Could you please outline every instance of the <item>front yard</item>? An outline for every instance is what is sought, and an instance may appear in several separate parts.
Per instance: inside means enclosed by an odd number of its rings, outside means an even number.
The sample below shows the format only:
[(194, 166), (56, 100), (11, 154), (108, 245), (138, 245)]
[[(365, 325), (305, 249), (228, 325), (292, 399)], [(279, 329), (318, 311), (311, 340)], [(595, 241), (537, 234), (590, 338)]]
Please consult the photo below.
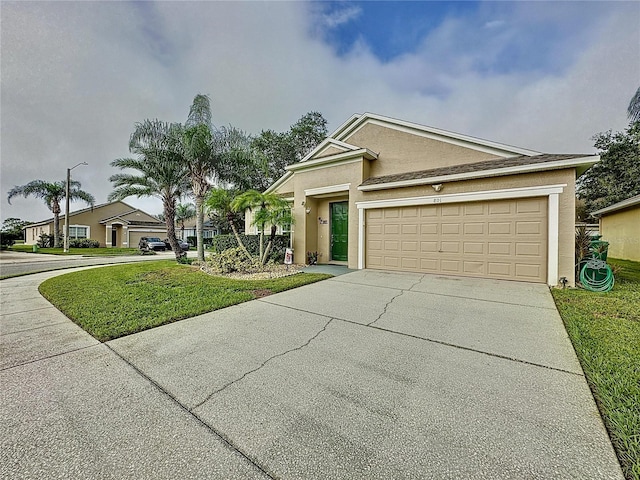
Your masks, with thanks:
[[(325, 274), (299, 274), (270, 280), (239, 280), (210, 276), (190, 266), (177, 264), (171, 259), (93, 269), (53, 277), (40, 285), (40, 292), (67, 316), (99, 340), (105, 341), (303, 285), (328, 278)], [(607, 293), (596, 293), (578, 289), (553, 289), (553, 295), (608, 430), (627, 479), (640, 480), (640, 262), (610, 260), (610, 264), (616, 269), (614, 290)]]
[(42, 283), (39, 288), (41, 294), (68, 317), (100, 341), (106, 341), (175, 321), (191, 317), (271, 294), (328, 278), (332, 275), (303, 273), (280, 278), (265, 280), (235, 280), (207, 275), (194, 267), (178, 264), (172, 260), (162, 260), (85, 270), (54, 277)]
[(627, 479), (640, 480), (640, 263), (610, 259), (608, 263), (617, 271), (613, 291), (606, 293), (596, 293), (578, 289), (553, 289), (553, 295), (608, 430)]

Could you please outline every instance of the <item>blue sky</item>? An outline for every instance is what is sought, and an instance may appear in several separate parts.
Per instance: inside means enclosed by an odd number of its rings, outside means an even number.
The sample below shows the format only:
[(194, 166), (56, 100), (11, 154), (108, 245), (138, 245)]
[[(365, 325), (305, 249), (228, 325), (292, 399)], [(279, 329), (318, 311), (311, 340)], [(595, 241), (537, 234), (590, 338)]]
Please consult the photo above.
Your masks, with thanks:
[[(102, 203), (112, 188), (107, 179), (115, 172), (109, 162), (128, 155), (128, 138), (135, 123), (149, 117), (184, 123), (193, 97), (200, 92), (211, 95), (215, 125), (233, 125), (255, 135), (265, 128), (282, 132), (308, 111), (320, 111), (334, 130), (354, 113), (371, 112), (535, 150), (558, 153), (594, 152), (591, 136), (601, 131), (626, 128), (626, 106), (640, 83), (640, 2), (210, 2), (36, 2), (2, 1), (0, 8), (1, 137), (0, 218), (17, 217), (40, 221), (51, 214), (37, 199), (16, 199), (11, 206), (6, 203), (7, 190), (34, 179), (63, 180), (67, 167), (87, 160), (89, 166), (74, 170), (74, 176)], [(130, 199), (130, 203), (153, 213), (161, 212), (159, 201)]]
[(358, 41), (365, 41), (377, 57), (384, 62), (406, 53), (413, 53), (420, 42), (447, 17), (472, 15), (478, 10), (479, 2), (412, 2), (379, 1), (375, 2), (332, 2), (320, 3), (320, 11), (336, 26), (324, 30), (324, 39), (334, 47), (339, 55), (346, 55)]
[[(599, 21), (600, 14), (608, 8), (600, 2), (575, 2), (573, 6), (547, 2), (520, 2), (519, 8), (525, 5), (536, 10), (536, 15), (518, 14), (512, 2), (488, 2), (466, 1), (449, 2), (423, 1), (402, 2), (392, 1), (371, 1), (367, 2), (323, 2), (318, 4), (319, 15), (325, 19), (324, 26), (315, 33), (333, 47), (339, 56), (345, 57), (360, 44), (366, 45), (375, 56), (385, 63), (407, 54), (415, 54), (445, 25), (465, 25), (449, 45), (456, 52), (492, 51), (493, 55), (480, 56), (475, 65), (479, 72), (493, 73), (526, 72), (560, 72), (575, 59), (576, 45), (589, 41), (589, 29)], [(544, 9), (566, 11), (565, 15), (540, 15), (539, 10)], [(438, 55), (430, 51), (427, 55)]]

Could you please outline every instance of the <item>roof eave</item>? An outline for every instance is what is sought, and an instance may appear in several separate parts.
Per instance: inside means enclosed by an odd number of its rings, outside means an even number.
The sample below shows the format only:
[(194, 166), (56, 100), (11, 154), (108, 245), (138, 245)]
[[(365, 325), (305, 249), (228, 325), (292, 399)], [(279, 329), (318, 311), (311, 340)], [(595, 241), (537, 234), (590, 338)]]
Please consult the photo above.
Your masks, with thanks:
[(523, 165), (515, 167), (507, 167), (445, 175), (441, 175), (400, 181), (358, 186), (358, 190), (363, 191), (370, 191), (413, 186), (417, 186), (475, 179), (481, 178), (531, 173), (540, 171), (555, 170), (569, 168), (575, 168), (589, 164), (585, 169), (598, 162), (600, 156), (594, 156), (537, 164)]
[(605, 214), (611, 213), (626, 209), (640, 204), (640, 195), (638, 195), (617, 203), (608, 207), (592, 212), (591, 215), (596, 216), (601, 216)]

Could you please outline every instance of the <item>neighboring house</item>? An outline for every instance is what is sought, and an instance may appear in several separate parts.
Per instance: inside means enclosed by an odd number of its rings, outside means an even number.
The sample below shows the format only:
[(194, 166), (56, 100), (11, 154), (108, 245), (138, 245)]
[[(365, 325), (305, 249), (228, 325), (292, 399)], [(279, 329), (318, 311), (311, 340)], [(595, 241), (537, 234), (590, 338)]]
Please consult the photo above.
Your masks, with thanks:
[(608, 257), (637, 261), (640, 261), (640, 195), (638, 195), (605, 208), (592, 213), (593, 216), (599, 217), (600, 233), (602, 236), (602, 240), (609, 242)]
[[(216, 228), (211, 220), (206, 220), (203, 224), (203, 238), (212, 238), (220, 233), (217, 227)], [(191, 222), (185, 222), (184, 236), (183, 240), (187, 241), (187, 238), (197, 236), (195, 220)], [(178, 236), (182, 236), (182, 231), (180, 225), (176, 225), (176, 233)]]
[[(100, 247), (126, 247), (137, 248), (141, 236), (151, 236), (164, 238), (167, 236), (165, 224), (154, 217), (121, 201), (116, 201), (69, 213), (69, 239), (92, 239), (100, 242)], [(25, 244), (36, 244), (42, 232), (53, 236), (53, 218), (39, 222), (33, 223), (25, 227)], [(60, 215), (60, 230), (64, 235), (65, 227), (65, 215)]]
[(362, 268), (456, 275), (537, 282), (558, 285), (560, 277), (566, 277), (571, 285), (574, 279), (575, 179), (600, 159), (598, 155), (547, 154), (484, 140), (369, 113), (354, 115), (301, 161), (287, 167), (287, 172), (268, 189), (290, 200), (296, 222), (293, 226), (292, 239), (296, 263), (304, 263), (307, 252), (318, 252), (318, 263), (341, 263), (355, 269)]

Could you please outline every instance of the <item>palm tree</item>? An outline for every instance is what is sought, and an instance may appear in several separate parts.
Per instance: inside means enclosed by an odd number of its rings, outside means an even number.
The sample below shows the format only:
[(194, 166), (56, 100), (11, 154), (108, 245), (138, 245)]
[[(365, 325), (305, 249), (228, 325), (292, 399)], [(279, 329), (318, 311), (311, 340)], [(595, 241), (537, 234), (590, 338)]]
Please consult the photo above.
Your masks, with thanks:
[(210, 215), (214, 214), (221, 218), (226, 217), (236, 239), (239, 247), (244, 252), (248, 259), (252, 260), (252, 257), (246, 248), (241, 239), (235, 223), (235, 214), (232, 207), (232, 203), (235, 193), (234, 191), (222, 188), (213, 188), (208, 194), (205, 203), (205, 207)]
[(636, 122), (640, 121), (640, 86), (630, 101), (629, 105), (627, 110), (628, 116), (632, 122)]
[(188, 190), (188, 170), (179, 146), (181, 140), (182, 128), (179, 124), (171, 124), (157, 120), (146, 120), (137, 124), (134, 132), (131, 136), (129, 148), (131, 153), (136, 154), (136, 158), (123, 158), (114, 160), (110, 165), (122, 169), (138, 170), (136, 174), (122, 173), (112, 175), (109, 179), (114, 185), (114, 189), (108, 196), (109, 200), (121, 200), (130, 196), (144, 197), (149, 196), (159, 198), (163, 204), (163, 213), (167, 230), (168, 238), (177, 260), (181, 259), (182, 251), (178, 244), (175, 232), (176, 201)]
[(204, 200), (211, 187), (210, 180), (216, 180), (218, 176), (217, 158), (213, 143), (213, 131), (212, 127), (210, 101), (208, 96), (200, 94), (194, 98), (188, 117), (183, 138), (183, 147), (188, 166), (191, 185), (191, 190), (195, 200), (196, 219), (197, 252), (198, 260), (204, 261), (203, 225), (204, 221)]
[(176, 223), (180, 224), (181, 234), (182, 240), (185, 240), (184, 236), (185, 222), (192, 219), (196, 216), (196, 212), (195, 207), (192, 203), (188, 203), (184, 204), (180, 203), (176, 205), (175, 216)]
[[(61, 237), (59, 217), (61, 210), (60, 203), (66, 198), (66, 181), (50, 182), (46, 182), (42, 180), (34, 180), (24, 185), (15, 187), (9, 191), (7, 199), (9, 204), (11, 203), (11, 198), (21, 195), (26, 198), (30, 196), (43, 199), (48, 208), (53, 212), (54, 218), (54, 247), (61, 247)], [(82, 190), (80, 182), (72, 180), (69, 185), (69, 201), (82, 200), (93, 207), (95, 203), (95, 198), (90, 194)]]
[[(291, 207), (286, 200), (274, 193), (262, 193), (255, 190), (248, 190), (234, 199), (231, 204), (232, 209), (237, 212), (248, 210), (253, 211), (254, 217), (252, 224), (258, 227), (260, 239), (259, 244), (259, 257), (261, 264), (265, 263), (272, 245), (276, 232), (278, 226), (288, 225), (293, 223), (293, 217), (291, 213)], [(266, 248), (264, 246), (264, 230), (266, 226), (270, 226), (271, 232), (268, 244)]]

